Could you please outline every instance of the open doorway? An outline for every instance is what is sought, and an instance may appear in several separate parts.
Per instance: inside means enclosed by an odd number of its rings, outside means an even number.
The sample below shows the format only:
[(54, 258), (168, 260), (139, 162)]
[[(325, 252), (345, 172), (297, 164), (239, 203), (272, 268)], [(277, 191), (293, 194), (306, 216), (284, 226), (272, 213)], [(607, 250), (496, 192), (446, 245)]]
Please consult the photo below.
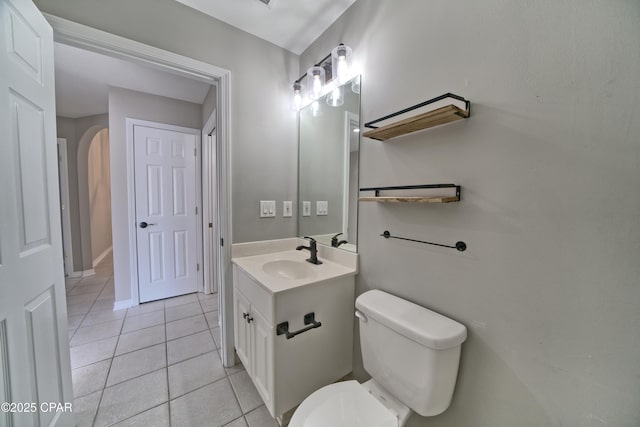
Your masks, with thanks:
[[(221, 340), (219, 347), (224, 366), (233, 366), (233, 346), (226, 343), (232, 335), (224, 331), (232, 327), (232, 323), (224, 321), (231, 317), (232, 308), (230, 291), (231, 287), (230, 278), (230, 209), (229, 148), (228, 133), (229, 115), (228, 104), (229, 73), (225, 70), (178, 55), (105, 33), (50, 16), (48, 18), (53, 27), (56, 41), (121, 58), (125, 57), (136, 63), (150, 65), (154, 68), (206, 82), (216, 87), (215, 132), (216, 155), (215, 174), (219, 178), (211, 192), (202, 192), (203, 206), (209, 206), (210, 197), (215, 197), (217, 204), (217, 225), (214, 229), (215, 238), (208, 239), (209, 243), (216, 245), (215, 252), (209, 247), (209, 253), (214, 255), (213, 266), (209, 266), (215, 285), (209, 287), (209, 291), (217, 289), (220, 295), (220, 310)], [(133, 274), (122, 276), (128, 285), (135, 286)], [(115, 265), (116, 272), (114, 280), (118, 282), (117, 259)], [(118, 190), (112, 187), (112, 196), (116, 197)], [(114, 178), (112, 166), (112, 182), (123, 177)], [(114, 253), (118, 252), (114, 237)], [(116, 225), (116, 212), (114, 211), (114, 229)], [(123, 255), (128, 258), (129, 253)]]

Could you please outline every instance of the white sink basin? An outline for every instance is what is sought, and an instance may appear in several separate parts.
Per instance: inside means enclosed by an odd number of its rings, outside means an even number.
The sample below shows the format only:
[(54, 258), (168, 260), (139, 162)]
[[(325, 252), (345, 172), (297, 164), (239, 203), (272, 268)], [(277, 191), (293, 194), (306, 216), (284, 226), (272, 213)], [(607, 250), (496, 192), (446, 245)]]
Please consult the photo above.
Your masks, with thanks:
[(305, 261), (281, 260), (273, 260), (275, 261), (270, 261), (263, 264), (262, 268), (264, 272), (276, 278), (281, 278), (293, 280), (311, 278), (315, 276), (316, 274), (312, 266)]
[[(320, 252), (318, 256), (323, 264), (315, 265), (305, 261), (309, 256), (308, 252), (291, 249), (257, 254), (253, 255), (249, 254), (232, 258), (233, 263), (245, 272), (265, 289), (272, 294), (290, 290), (298, 287), (354, 275), (357, 273), (357, 255), (333, 248), (325, 248), (321, 250), (330, 250), (326, 257)], [(305, 243), (300, 239), (287, 239), (287, 246), (292, 247)], [(331, 258), (329, 254), (340, 260), (346, 259), (351, 261), (343, 264)], [(264, 244), (257, 249), (264, 250)]]

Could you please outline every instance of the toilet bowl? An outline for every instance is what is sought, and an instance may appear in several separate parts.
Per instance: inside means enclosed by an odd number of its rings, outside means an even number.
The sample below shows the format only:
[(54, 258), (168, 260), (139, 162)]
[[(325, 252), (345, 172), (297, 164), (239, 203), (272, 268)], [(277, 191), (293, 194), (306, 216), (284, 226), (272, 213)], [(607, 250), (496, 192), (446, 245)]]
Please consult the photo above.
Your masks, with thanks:
[(449, 406), (455, 385), (458, 369), (461, 345), (466, 338), (466, 328), (456, 321), (410, 302), (378, 290), (364, 292), (356, 301), (356, 315), (359, 319), (362, 353), (364, 368), (371, 375), (372, 379), (360, 385), (357, 381), (346, 381), (327, 385), (309, 395), (297, 408), (289, 424), (290, 427), (403, 427), (413, 410), (423, 416), (432, 416), (441, 413)]
[(383, 391), (371, 380), (362, 384), (352, 380), (331, 384), (320, 389), (308, 396), (297, 409), (289, 423), (289, 427), (400, 427), (404, 425), (411, 411), (394, 398)]

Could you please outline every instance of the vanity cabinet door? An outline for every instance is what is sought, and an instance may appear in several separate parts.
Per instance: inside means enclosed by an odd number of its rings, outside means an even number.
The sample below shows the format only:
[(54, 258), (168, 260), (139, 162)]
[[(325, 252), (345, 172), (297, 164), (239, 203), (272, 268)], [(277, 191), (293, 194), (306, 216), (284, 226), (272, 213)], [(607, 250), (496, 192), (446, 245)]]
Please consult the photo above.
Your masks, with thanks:
[(253, 363), (252, 368), (252, 375), (257, 389), (268, 407), (270, 407), (272, 402), (273, 376), (273, 327), (267, 323), (263, 316), (256, 310), (252, 308), (251, 337), (252, 358)]
[(248, 370), (251, 370), (251, 365), (250, 356), (251, 352), (250, 331), (250, 325), (245, 318), (250, 314), (250, 304), (239, 291), (234, 290), (234, 333), (236, 352), (241, 361)]

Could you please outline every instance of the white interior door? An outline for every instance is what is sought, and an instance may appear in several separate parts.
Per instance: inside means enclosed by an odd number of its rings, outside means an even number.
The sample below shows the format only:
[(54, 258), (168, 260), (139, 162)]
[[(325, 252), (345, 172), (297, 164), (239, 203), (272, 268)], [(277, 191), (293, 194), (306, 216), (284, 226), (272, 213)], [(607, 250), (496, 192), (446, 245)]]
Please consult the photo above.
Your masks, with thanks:
[(197, 201), (196, 197), (197, 171), (196, 164), (198, 135), (157, 127), (134, 125), (134, 143), (135, 197), (137, 228), (137, 250), (139, 295), (140, 303), (194, 292), (198, 292), (197, 221)]
[[(28, 412), (0, 412), (0, 426), (74, 426), (72, 413), (63, 404), (73, 402), (69, 357), (59, 202), (57, 149), (55, 127), (53, 36), (51, 28), (30, 0), (0, 0), (0, 128), (4, 134), (0, 146), (0, 402), (28, 403)], [(62, 407), (49, 410), (46, 402), (60, 402)]]

